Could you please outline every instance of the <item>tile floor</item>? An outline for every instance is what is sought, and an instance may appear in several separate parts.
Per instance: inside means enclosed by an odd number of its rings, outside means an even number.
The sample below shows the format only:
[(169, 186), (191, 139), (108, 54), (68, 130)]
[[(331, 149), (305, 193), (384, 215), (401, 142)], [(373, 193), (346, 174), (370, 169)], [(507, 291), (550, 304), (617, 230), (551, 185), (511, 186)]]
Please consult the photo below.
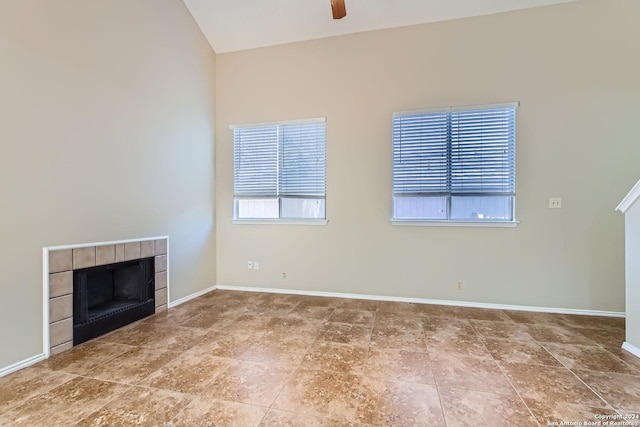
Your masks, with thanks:
[(596, 416), (640, 414), (640, 360), (620, 348), (624, 335), (624, 319), (508, 311), (218, 290), (79, 346), (33, 366), (0, 378), (0, 425), (5, 426), (306, 426), (548, 426), (555, 422), (600, 421)]

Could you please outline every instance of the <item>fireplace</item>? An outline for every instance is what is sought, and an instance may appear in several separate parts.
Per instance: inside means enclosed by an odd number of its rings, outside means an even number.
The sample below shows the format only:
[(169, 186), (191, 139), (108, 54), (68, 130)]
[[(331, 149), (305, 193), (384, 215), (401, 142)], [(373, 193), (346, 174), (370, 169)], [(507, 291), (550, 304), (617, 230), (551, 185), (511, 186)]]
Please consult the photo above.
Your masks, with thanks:
[(73, 273), (73, 345), (76, 345), (148, 316), (155, 312), (154, 257), (76, 270)]
[[(75, 328), (74, 323), (92, 326), (99, 331), (98, 335), (138, 319), (137, 315), (143, 312), (142, 318), (149, 313), (157, 313), (167, 310), (169, 293), (169, 238), (165, 236), (142, 239), (47, 247), (43, 248), (43, 268), (45, 272), (44, 289), (44, 315), (46, 320), (44, 346), (49, 356), (71, 349), (75, 344), (91, 339), (86, 336), (85, 328)], [(75, 280), (78, 284), (74, 287), (74, 277), (76, 272), (92, 272), (100, 281), (115, 280), (116, 284), (108, 291), (97, 292), (90, 287), (85, 289), (86, 308), (76, 308), (74, 296), (78, 290), (82, 294), (81, 278)], [(129, 285), (122, 284), (121, 274), (127, 273), (127, 270), (136, 270), (138, 275), (142, 275), (142, 282), (149, 284), (148, 288), (134, 292), (129, 289)], [(116, 311), (116, 318), (108, 320), (113, 324), (106, 328), (107, 321), (102, 319)], [(113, 278), (113, 270), (117, 266), (117, 272)], [(146, 296), (138, 292), (149, 291)], [(78, 322), (73, 321), (78, 312)]]

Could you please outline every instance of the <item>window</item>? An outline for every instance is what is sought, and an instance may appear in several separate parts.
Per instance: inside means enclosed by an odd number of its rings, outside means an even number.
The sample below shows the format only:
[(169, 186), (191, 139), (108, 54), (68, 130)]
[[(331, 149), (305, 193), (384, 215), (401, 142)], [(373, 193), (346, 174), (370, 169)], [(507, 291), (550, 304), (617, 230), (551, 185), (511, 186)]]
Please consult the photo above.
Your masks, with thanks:
[(244, 220), (304, 220), (325, 219), (326, 131), (325, 118), (305, 121), (233, 127), (234, 137), (234, 219)]
[(393, 221), (488, 222), (513, 222), (515, 201), (515, 110), (518, 103), (482, 107), (454, 108), (414, 112), (394, 113), (393, 118)]

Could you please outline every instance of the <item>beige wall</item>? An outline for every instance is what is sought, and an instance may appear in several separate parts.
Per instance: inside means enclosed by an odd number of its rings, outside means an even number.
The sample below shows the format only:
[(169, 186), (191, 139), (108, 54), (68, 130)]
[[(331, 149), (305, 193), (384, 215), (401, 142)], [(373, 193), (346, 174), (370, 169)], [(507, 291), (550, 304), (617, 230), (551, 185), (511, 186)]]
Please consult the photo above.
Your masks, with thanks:
[[(504, 14), (366, 33), (219, 55), (217, 59), (216, 185), (217, 193), (217, 285), (250, 286), (611, 311), (624, 311), (624, 252), (623, 217), (613, 210), (639, 174), (640, 146), (636, 124), (640, 115), (640, 3), (635, 0), (588, 0)], [(452, 105), (485, 104), (520, 100), (517, 116), (517, 216), (521, 223), (516, 229), (404, 227), (391, 225), (391, 116), (393, 111)], [(232, 225), (232, 124), (305, 118), (327, 116), (327, 226)], [(548, 210), (548, 197), (563, 197), (562, 210)], [(246, 260), (260, 260), (260, 271), (247, 270)], [(455, 291), (456, 281), (464, 281), (465, 290)]]
[(0, 192), (2, 205), (0, 219), (0, 369), (42, 352), (42, 248), (46, 246), (169, 235), (171, 255), (171, 297), (173, 301), (215, 284), (215, 258), (213, 160), (215, 56), (181, 0), (0, 0)]

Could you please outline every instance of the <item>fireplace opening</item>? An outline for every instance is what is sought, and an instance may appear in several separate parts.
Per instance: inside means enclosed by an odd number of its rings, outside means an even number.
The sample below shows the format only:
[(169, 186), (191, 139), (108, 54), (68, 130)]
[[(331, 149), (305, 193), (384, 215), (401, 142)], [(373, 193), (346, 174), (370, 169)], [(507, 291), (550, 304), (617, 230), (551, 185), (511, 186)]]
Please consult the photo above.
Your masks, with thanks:
[(138, 260), (76, 270), (73, 274), (73, 345), (76, 345), (153, 314), (155, 310), (154, 258), (146, 258)]

